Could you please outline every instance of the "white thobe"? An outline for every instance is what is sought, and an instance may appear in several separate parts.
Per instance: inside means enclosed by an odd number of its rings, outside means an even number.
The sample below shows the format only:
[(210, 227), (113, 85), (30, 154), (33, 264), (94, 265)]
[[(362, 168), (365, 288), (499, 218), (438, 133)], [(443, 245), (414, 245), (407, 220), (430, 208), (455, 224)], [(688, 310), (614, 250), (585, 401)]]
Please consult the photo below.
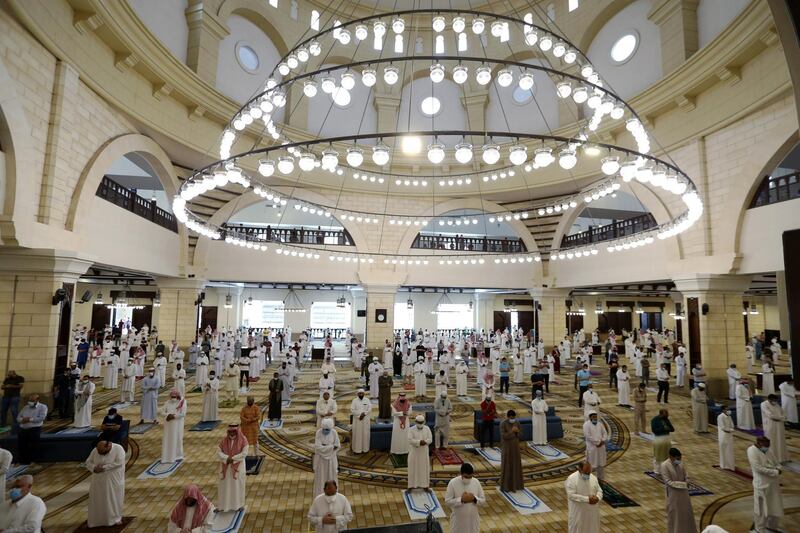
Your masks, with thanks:
[(514, 362), (513, 371), (514, 376), (513, 377), (513, 381), (515, 384), (519, 384), (523, 382), (523, 360), (519, 357), (514, 357), (513, 362)]
[(523, 364), (523, 370), (525, 374), (530, 374), (532, 371), (533, 358), (533, 354), (531, 352), (529, 348), (524, 351)]
[(214, 421), (219, 419), (218, 413), (219, 397), (219, 392), (220, 384), (219, 380), (215, 378), (210, 380), (205, 384), (203, 394), (203, 404), (201, 421)]
[(383, 373), (384, 368), (381, 364), (377, 362), (373, 362), (368, 366), (368, 370), (370, 374), (369, 383), (369, 397), (372, 399), (377, 399), (379, 395), (378, 379)]
[(112, 353), (107, 359), (105, 365), (103, 387), (107, 389), (117, 389), (118, 383), (119, 357)]
[(442, 374), (437, 374), (435, 378), (435, 395), (437, 399), (443, 394), (447, 392), (447, 381), (446, 376), (440, 375)]
[[(183, 447), (184, 424), (187, 408), (186, 400), (177, 400), (170, 398), (161, 409), (161, 414), (164, 416), (161, 463), (173, 463), (184, 458)], [(167, 415), (174, 415), (173, 420), (166, 420)]]
[(623, 405), (630, 405), (630, 401), (629, 397), (630, 393), (630, 375), (625, 371), (619, 369), (616, 373), (618, 384), (618, 404)]
[(545, 400), (537, 398), (531, 402), (532, 416), (532, 443), (538, 445), (546, 445), (548, 441), (547, 438), (547, 428), (546, 415), (548, 410), (548, 406)]
[(584, 406), (584, 418), (588, 420), (589, 413), (593, 411), (597, 412), (598, 416), (600, 415), (599, 406), (601, 402), (599, 395), (596, 394), (593, 389), (589, 389), (583, 393), (583, 397), (582, 398)]
[(121, 394), (122, 401), (126, 401), (133, 402), (135, 395), (136, 369), (133, 364), (128, 364), (123, 371), (123, 380)]
[[(347, 529), (347, 524), (352, 520), (353, 516), (350, 504), (344, 495), (338, 493), (331, 497), (321, 494), (314, 499), (308, 514), (308, 520), (315, 529), (316, 533), (335, 533)], [(324, 524), (322, 520), (327, 514), (331, 514), (337, 521), (333, 524)]]
[(755, 429), (754, 417), (749, 388), (741, 384), (739, 384), (736, 389), (736, 406), (737, 410), (736, 414), (737, 418), (737, 427), (741, 429), (748, 430)]
[(787, 381), (780, 384), (779, 388), (781, 395), (781, 404), (787, 421), (791, 423), (798, 423), (798, 410), (797, 405), (796, 390), (794, 386), (791, 382)]
[[(103, 527), (112, 526), (122, 521), (123, 514), (125, 483), (125, 467), (126, 455), (122, 446), (112, 442), (110, 451), (103, 456), (94, 448), (85, 462), (85, 466), (92, 474), (90, 480), (88, 499), (88, 512), (87, 523), (88, 527)], [(94, 469), (98, 466), (102, 467), (102, 471), (95, 474)]]
[(218, 509), (223, 512), (237, 510), (245, 506), (246, 468), (245, 461), (249, 446), (245, 445), (241, 451), (232, 457), (233, 463), (229, 465), (225, 473), (225, 477), (222, 476), (222, 470), (227, 461), (228, 457), (218, 445), (217, 449), (217, 454), (220, 465), (220, 470), (218, 486)]
[[(474, 477), (466, 481), (460, 475), (450, 481), (446, 490), (445, 500), (445, 504), (453, 510), (450, 519), (450, 531), (461, 533), (480, 533), (480, 519), (478, 510), (478, 506), (485, 505), (486, 499), (480, 481)], [(460, 500), (465, 492), (471, 493), (475, 498), (475, 502), (464, 503)]]
[[(595, 475), (591, 473), (589, 480), (584, 480), (581, 473), (577, 471), (571, 474), (565, 482), (568, 504), (568, 533), (600, 533), (600, 516), (599, 509), (603, 496), (602, 490)], [(600, 500), (594, 505), (589, 503), (589, 496), (596, 496)]]
[(185, 384), (186, 372), (183, 368), (180, 370), (173, 370), (172, 376), (174, 383), (174, 387), (180, 394), (183, 399), (185, 396)]
[(155, 358), (154, 362), (154, 366), (156, 371), (156, 377), (158, 377), (160, 381), (161, 386), (164, 386), (166, 383), (166, 370), (167, 360), (165, 356), (160, 356)]
[(731, 470), (735, 470), (734, 447), (733, 434), (734, 430), (734, 426), (730, 415), (724, 413), (720, 413), (717, 418), (718, 439), (720, 468)]
[[(351, 403), (352, 425), (351, 446), (353, 453), (364, 453), (369, 451), (370, 447), (370, 428), (372, 405), (371, 401), (366, 397), (359, 399), (357, 396)], [(364, 419), (359, 418), (363, 413)]]
[(393, 360), (393, 350), (390, 346), (386, 346), (383, 351), (383, 366), (388, 369), (392, 368)]
[(212, 531), (215, 514), (214, 505), (210, 506), (205, 516), (202, 524), (195, 528), (191, 528), (192, 523), (197, 506), (187, 507), (183, 524), (179, 525), (174, 524), (170, 519), (168, 526), (167, 533), (183, 533), (185, 529), (193, 533), (209, 533)]
[(335, 381), (333, 377), (329, 375), (327, 378), (324, 376), (320, 378), (318, 383), (320, 394), (320, 398), (324, 392), (329, 392), (333, 396), (334, 389), (335, 385)]
[(736, 393), (737, 387), (741, 378), (740, 372), (734, 368), (727, 368), (726, 373), (728, 378), (729, 392), (729, 399), (736, 399)]
[(79, 428), (91, 426), (91, 419), (93, 399), (93, 394), (95, 390), (95, 384), (90, 381), (86, 382), (79, 381), (76, 387), (75, 394), (75, 413), (73, 426)]
[(337, 411), (337, 402), (331, 398), (327, 400), (321, 398), (317, 400), (316, 406), (317, 428), (320, 428), (322, 419), (326, 417), (327, 413), (332, 413), (329, 417), (334, 418)]
[(403, 412), (397, 410), (392, 404), (392, 411), (393, 427), (392, 431), (390, 453), (395, 454), (405, 454), (409, 453), (408, 432), (409, 425), (413, 424), (412, 413), (412, 406), (409, 401), (408, 403), (408, 410), (405, 416), (405, 423), (402, 422)]
[(336, 368), (334, 364), (332, 363), (323, 363), (320, 370), (321, 374), (323, 375), (327, 373), (330, 377), (335, 377), (336, 372)]
[(45, 505), (41, 498), (30, 493), (13, 503), (9, 500), (0, 505), (0, 530), (29, 533), (41, 533), (41, 524), (47, 510)]
[(157, 420), (157, 408), (158, 390), (163, 384), (159, 379), (157, 374), (150, 378), (149, 374), (142, 379), (141, 384), (142, 396), (140, 405), (141, 411), (141, 419), (145, 421)]
[(676, 375), (676, 386), (683, 387), (685, 384), (686, 364), (683, 356), (680, 355), (675, 358), (676, 368), (677, 368)]
[(429, 447), (432, 442), (432, 435), (429, 427), (423, 424), (421, 428), (414, 424), (408, 431), (409, 452), (408, 457), (408, 488), (428, 488), (430, 485), (430, 468)]
[(465, 363), (461, 362), (456, 368), (456, 392), (457, 396), (466, 396), (467, 394), (468, 368)]
[(593, 469), (605, 466), (607, 461), (607, 452), (605, 444), (598, 446), (601, 442), (608, 442), (608, 433), (602, 421), (598, 420), (597, 424), (593, 424), (589, 419), (583, 424), (583, 430), (586, 446), (586, 456)]
[[(13, 458), (11, 452), (5, 449), (0, 448), (0, 480), (5, 482), (7, 473), (10, 468)], [(0, 490), (0, 506), (5, 502), (7, 491), (5, 490)]]
[(415, 396), (425, 396), (426, 392), (426, 371), (425, 364), (419, 362), (414, 365), (415, 387)]
[(316, 496), (323, 493), (325, 482), (329, 480), (338, 480), (338, 461), (337, 452), (340, 446), (340, 440), (338, 434), (335, 429), (331, 429), (326, 436), (321, 428), (316, 433), (315, 439), (313, 463), (314, 479), (313, 495)]
[(767, 396), (775, 393), (774, 380), (774, 371), (768, 362), (762, 365), (762, 385), (761, 396)]
[(760, 405), (762, 416), (762, 424), (765, 436), (770, 440), (770, 453), (777, 463), (781, 463), (789, 459), (786, 446), (785, 425), (784, 427), (785, 419), (783, 411), (779, 404), (772, 405), (769, 401), (764, 401)]
[(754, 494), (754, 515), (777, 517), (783, 516), (783, 508), (779, 478), (779, 470), (770, 454), (765, 454), (754, 445), (747, 448), (747, 457), (752, 471)]

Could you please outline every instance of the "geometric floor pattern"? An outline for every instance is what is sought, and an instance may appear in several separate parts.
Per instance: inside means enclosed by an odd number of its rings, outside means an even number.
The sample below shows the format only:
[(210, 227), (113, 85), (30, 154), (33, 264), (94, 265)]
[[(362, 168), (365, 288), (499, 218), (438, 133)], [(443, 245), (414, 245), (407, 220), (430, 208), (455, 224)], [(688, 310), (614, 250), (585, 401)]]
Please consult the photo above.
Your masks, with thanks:
[[(475, 402), (467, 403), (450, 396), (454, 407), (450, 446), (476, 468), (476, 477), (483, 482), (488, 504), (480, 509), (482, 532), (527, 531), (562, 532), (567, 530), (567, 505), (563, 482), (584, 453), (581, 431), (583, 410), (576, 406), (572, 372), (565, 370), (546, 398), (563, 420), (565, 437), (550, 443), (568, 457), (551, 462), (528, 447), (521, 447), (526, 488), (553, 511), (522, 516), (496, 489), (497, 466), (463, 447), (472, 443), (472, 412), (481, 397), (472, 376), (468, 394)], [(306, 517), (311, 500), (313, 477), (311, 470), (318, 363), (303, 363), (291, 405), (283, 410), (284, 427), (261, 433), (260, 450), (266, 457), (257, 475), (247, 477), (246, 511), (240, 531), (310, 532)], [(208, 432), (188, 432), (188, 428), (200, 421), (201, 394), (189, 392), (184, 443), (185, 461), (169, 478), (136, 479), (160, 456), (162, 432), (160, 425), (141, 435), (132, 435), (126, 468), (126, 492), (124, 514), (136, 518), (123, 530), (127, 533), (165, 531), (169, 513), (186, 483), (197, 483), (211, 500), (216, 500), (217, 469), (214, 452), (229, 422), (236, 422), (245, 395), (241, 395), (239, 407), (220, 408), (221, 425)], [(616, 392), (608, 387), (605, 368), (597, 367), (603, 375), (597, 378), (595, 388), (602, 398), (602, 416), (618, 449), (610, 453), (605, 479), (640, 506), (613, 508), (606, 504), (601, 505), (601, 531), (620, 533), (665, 530), (665, 500), (663, 484), (643, 474), (652, 468), (652, 443), (630, 434), (633, 412), (616, 406)], [(354, 515), (350, 528), (409, 522), (409, 516), (403, 497), (406, 469), (393, 467), (387, 453), (371, 452), (356, 457), (349, 451), (347, 427), (350, 400), (363, 381), (349, 366), (341, 365), (337, 371), (336, 396), (338, 404), (337, 428), (341, 440), (339, 489), (350, 500)], [(709, 435), (693, 434), (687, 394), (673, 389), (669, 406), (674, 427), (673, 444), (681, 449), (690, 480), (714, 494), (691, 497), (695, 518), (701, 528), (713, 522), (733, 533), (747, 531), (752, 519), (752, 485), (746, 480), (712, 468), (718, 461), (715, 427)], [(89, 472), (77, 463), (43, 464), (28, 471), (35, 476), (34, 493), (44, 499), (48, 510), (43, 526), (47, 532), (74, 532), (87, 518), (86, 504)], [(781, 476), (786, 514), (780, 525), (785, 532), (800, 532), (800, 474), (787, 471)], [(457, 474), (458, 465), (442, 466), (435, 458), (432, 462), (432, 484), (438, 500), (443, 503), (447, 481)], [(500, 413), (512, 408), (529, 416), (530, 387), (512, 384), (511, 393), (522, 400), (496, 399)], [(93, 424), (98, 426), (108, 406), (118, 401), (119, 391), (101, 391), (98, 383)], [(736, 466), (749, 472), (745, 451), (755, 438), (743, 432), (735, 432)], [(800, 461), (800, 433), (788, 431), (791, 460)], [(263, 379), (250, 388), (260, 406), (266, 406), (267, 380)], [(138, 422), (139, 404), (121, 410), (122, 416)], [(658, 410), (654, 394), (648, 394), (648, 418)], [(164, 387), (159, 398), (159, 406), (169, 397)], [(48, 423), (49, 428), (66, 427), (66, 423)], [(395, 379), (395, 394), (402, 388), (401, 380)], [(428, 402), (432, 402), (433, 385), (429, 384)], [(448, 519), (441, 519), (445, 531), (449, 531)]]

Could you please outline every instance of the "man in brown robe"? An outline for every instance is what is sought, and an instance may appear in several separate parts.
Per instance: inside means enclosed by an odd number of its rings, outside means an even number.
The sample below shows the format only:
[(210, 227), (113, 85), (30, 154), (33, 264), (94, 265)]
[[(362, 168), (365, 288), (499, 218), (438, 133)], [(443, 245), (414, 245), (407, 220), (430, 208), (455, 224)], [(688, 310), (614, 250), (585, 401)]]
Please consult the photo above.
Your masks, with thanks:
[(269, 384), (268, 413), (268, 420), (281, 420), (282, 396), (284, 385), (283, 381), (279, 377), (278, 372), (275, 372), (272, 379)]
[(258, 444), (259, 428), (261, 420), (261, 410), (254, 402), (254, 396), (247, 396), (247, 404), (240, 410), (240, 427), (242, 432), (245, 436), (250, 446), (253, 446), (254, 451), (253, 456), (258, 456)]
[(668, 459), (660, 464), (660, 473), (664, 480), (666, 489), (667, 525), (667, 533), (697, 533), (697, 529), (689, 493), (688, 477), (682, 463), (682, 454), (677, 448), (670, 448)]
[(501, 455), (501, 475), (500, 479), (501, 489), (508, 492), (512, 492), (524, 489), (520, 449), (521, 429), (519, 422), (516, 419), (516, 414), (514, 410), (509, 410), (506, 419), (500, 423)]
[(393, 380), (388, 370), (384, 370), (383, 375), (379, 377), (378, 381), (379, 395), (378, 399), (379, 411), (378, 418), (389, 419), (391, 418), (391, 389), (393, 385)]

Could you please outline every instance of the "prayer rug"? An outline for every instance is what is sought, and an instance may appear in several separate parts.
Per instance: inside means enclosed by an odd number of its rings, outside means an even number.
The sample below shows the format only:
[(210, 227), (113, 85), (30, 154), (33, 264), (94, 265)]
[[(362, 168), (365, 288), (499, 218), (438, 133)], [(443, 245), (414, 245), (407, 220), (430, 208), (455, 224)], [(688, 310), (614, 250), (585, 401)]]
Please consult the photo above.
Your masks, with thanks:
[(527, 488), (517, 491), (512, 492), (504, 491), (498, 487), (496, 491), (500, 493), (521, 515), (529, 515), (549, 512), (552, 510), (546, 505)]
[(800, 474), (800, 462), (794, 461), (790, 461), (782, 463), (783, 467), (795, 473), (796, 473)]
[(417, 414), (421, 412), (433, 412), (434, 408), (433, 404), (429, 403), (417, 403), (413, 405), (413, 412)]
[(394, 468), (407, 468), (407, 464), (408, 456), (407, 454), (389, 454), (389, 458)]
[(202, 392), (202, 388), (198, 386), (195, 387), (188, 391), (190, 393), (195, 393)]
[(241, 526), (245, 512), (245, 508), (243, 508), (235, 511), (215, 512), (213, 525), (209, 533), (234, 533), (238, 531)]
[(121, 411), (126, 409), (132, 406), (134, 404), (130, 402), (118, 402), (113, 404), (108, 408), (114, 408), (118, 411)]
[(462, 402), (469, 403), (475, 402), (474, 401), (474, 399), (470, 397), (466, 396), (457, 396), (457, 399)]
[(9, 468), (6, 473), (6, 481), (10, 481), (21, 475), (28, 470), (28, 465), (17, 465), (19, 466)]
[(248, 456), (245, 458), (246, 470), (246, 475), (257, 475), (259, 472), (264, 459), (264, 456)]
[(603, 492), (603, 500), (613, 508), (630, 507), (638, 506), (640, 505), (621, 492), (609, 483), (599, 480), (599, 482)]
[(377, 405), (379, 404), (379, 400), (376, 398), (372, 399), (370, 399), (371, 404), (373, 405)]
[(409, 391), (410, 389), (411, 391), (415, 390), (415, 385), (413, 384), (404, 384), (403, 386), (403, 390)]
[(528, 447), (540, 455), (544, 457), (546, 461), (555, 461), (565, 459), (570, 457), (551, 445), (548, 444), (544, 445), (536, 445), (529, 441), (527, 443)]
[(713, 465), (713, 469), (714, 468), (721, 471), (731, 475), (740, 479), (747, 482), (752, 482), (753, 478), (752, 474), (744, 470), (735, 467), (735, 470), (722, 469), (719, 465)]
[(607, 452), (608, 452), (620, 451), (624, 449), (620, 446), (614, 443), (606, 441), (606, 446)]
[(291, 403), (291, 400), (283, 400), (282, 403), (282, 408), (286, 408), (290, 407)]
[(650, 387), (646, 387), (646, 390), (653, 393), (658, 393), (658, 389), (656, 388)]
[(263, 431), (269, 430), (280, 429), (283, 427), (283, 420), (276, 420), (278, 421), (272, 420), (264, 419), (261, 424), (260, 429)]
[(439, 449), (441, 448), (434, 448), (433, 454), (439, 461), (443, 466), (452, 465), (459, 465), (463, 464), (463, 460), (456, 451), (451, 448)]
[(637, 436), (642, 439), (650, 442), (654, 441), (655, 437), (655, 435), (651, 433), (637, 433)]
[(85, 522), (74, 531), (74, 533), (93, 532), (91, 533), (116, 533), (124, 530), (134, 519), (134, 517), (123, 517), (121, 524), (112, 526), (99, 527), (89, 528), (87, 522)]
[(474, 453), (479, 455), (489, 462), (492, 466), (497, 466), (501, 464), (501, 449), (497, 447), (486, 448), (482, 448), (477, 445), (465, 445), (465, 449), (470, 449)]
[(259, 381), (260, 379), (260, 377), (248, 377), (248, 382), (251, 383), (255, 383)]
[(183, 460), (179, 460), (173, 463), (163, 463), (159, 460), (157, 460), (149, 466), (139, 475), (137, 479), (164, 479), (172, 475), (180, 466), (183, 462)]
[(511, 401), (521, 401), (523, 400), (519, 397), (515, 395), (511, 394), (501, 394), (500, 396), (506, 400)]
[(57, 434), (67, 435), (65, 434), (80, 434), (92, 431), (94, 431), (92, 427), (83, 427), (79, 428), (75, 427), (71, 427), (58, 431)]
[[(689, 496), (695, 496), (712, 495), (712, 492), (692, 482), (689, 482)], [(658, 473), (651, 471), (645, 471), (646, 475), (664, 484), (664, 480)]]
[(736, 429), (741, 432), (757, 437), (764, 436), (764, 431), (761, 429), (755, 429), (747, 430), (740, 428), (737, 427)]
[(219, 420), (215, 420), (213, 421), (203, 421), (199, 422), (191, 427), (189, 431), (199, 431), (204, 432), (211, 431), (217, 427), (221, 421)]
[(425, 520), (430, 512), (434, 518), (446, 518), (446, 514), (433, 491), (427, 491), (418, 489), (412, 490), (404, 490), (403, 495), (404, 501), (410, 516), (411, 520)]
[(129, 428), (129, 434), (141, 434), (145, 433), (157, 425), (153, 423), (140, 423), (142, 424), (137, 424)]

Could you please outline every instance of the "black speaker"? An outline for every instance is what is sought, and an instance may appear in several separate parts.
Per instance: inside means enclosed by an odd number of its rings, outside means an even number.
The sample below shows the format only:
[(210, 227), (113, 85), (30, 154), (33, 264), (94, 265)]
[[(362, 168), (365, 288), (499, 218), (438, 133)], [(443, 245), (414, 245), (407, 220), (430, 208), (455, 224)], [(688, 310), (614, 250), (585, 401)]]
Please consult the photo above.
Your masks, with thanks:
[(356, 311), (357, 313), (357, 317), (362, 318), (366, 318), (366, 310), (364, 309), (360, 309)]
[(703, 303), (701, 308), (702, 312), (703, 315), (707, 315), (709, 311), (709, 306), (707, 303)]
[(87, 290), (88, 291), (85, 291), (81, 297), (81, 299), (76, 303), (84, 303), (89, 302), (92, 298), (93, 293), (91, 291)]
[(567, 308), (571, 308), (572, 304), (572, 300), (567, 300), (566, 299), (565, 304)]
[(52, 305), (57, 305), (63, 301), (68, 299), (67, 291), (62, 288), (58, 288), (55, 292), (52, 298)]

